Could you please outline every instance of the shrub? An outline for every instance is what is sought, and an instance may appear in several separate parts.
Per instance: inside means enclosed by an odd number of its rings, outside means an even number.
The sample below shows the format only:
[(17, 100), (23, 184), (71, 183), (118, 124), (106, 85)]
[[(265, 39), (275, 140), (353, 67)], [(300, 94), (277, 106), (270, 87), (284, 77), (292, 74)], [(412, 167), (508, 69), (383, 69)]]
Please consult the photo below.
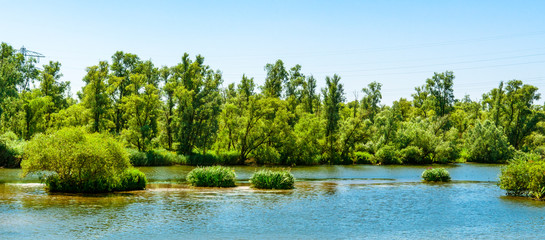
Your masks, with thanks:
[(375, 160), (373, 155), (368, 152), (354, 152), (353, 162), (357, 164), (375, 164)]
[(253, 152), (252, 156), (256, 159), (256, 163), (261, 165), (262, 164), (276, 165), (281, 164), (281, 158), (280, 154), (274, 147), (266, 145), (265, 145), (258, 148)]
[(396, 151), (395, 147), (388, 145), (386, 145), (379, 149), (375, 155), (375, 158), (378, 163), (383, 164), (402, 164), (402, 160), (399, 156), (400, 154)]
[(25, 141), (21, 140), (12, 132), (6, 132), (0, 136), (0, 167), (15, 168), (20, 168), (20, 163), (22, 158), (23, 148), (25, 144)]
[(189, 172), (186, 178), (189, 183), (193, 186), (200, 187), (234, 187), (235, 185), (236, 175), (234, 169), (226, 167), (220, 166), (211, 166), (207, 167), (198, 167), (194, 169)]
[(135, 149), (132, 149), (128, 148), (126, 149), (129, 155), (129, 159), (132, 165), (135, 166), (147, 166), (147, 158), (146, 154)]
[(195, 153), (186, 157), (188, 157), (187, 165), (200, 166), (211, 166), (217, 164), (219, 164), (219, 160), (217, 156), (212, 154), (201, 154)]
[(177, 164), (185, 164), (186, 160), (185, 156), (176, 154), (176, 153), (168, 151), (164, 149), (156, 149), (145, 152), (141, 152), (135, 149), (126, 149), (129, 153), (129, 157), (130, 161), (133, 166), (169, 166)]
[(261, 170), (254, 173), (251, 178), (250, 182), (254, 188), (263, 189), (293, 189), (295, 180), (294, 176), (290, 172), (289, 170), (278, 170), (274, 171), (270, 170)]
[(219, 157), (219, 162), (224, 165), (237, 165), (240, 157), (240, 153), (236, 151), (229, 151), (227, 152), (222, 152), (219, 154), (216, 155)]
[(145, 189), (147, 181), (145, 174), (140, 171), (140, 170), (133, 168), (129, 168), (119, 175), (119, 181), (117, 186), (115, 190), (123, 191), (136, 190), (140, 190)]
[(87, 133), (84, 128), (64, 128), (50, 135), (38, 134), (27, 144), (22, 164), (23, 171), (23, 175), (35, 172), (42, 173), (45, 182), (50, 191), (75, 192), (95, 193), (100, 192), (108, 192), (116, 190), (128, 190), (119, 185), (120, 178), (131, 166), (126, 152), (120, 143), (111, 137), (97, 133), (91, 134)]
[(442, 168), (428, 168), (423, 172), (421, 176), (425, 181), (432, 182), (447, 182), (451, 180), (450, 175), (448, 171), (446, 169)]
[(514, 150), (510, 145), (507, 138), (501, 129), (497, 127), (490, 121), (487, 120), (483, 122), (477, 122), (474, 128), (470, 129), (465, 135), (465, 145), (467, 161), (487, 163), (502, 163), (511, 158)]
[(404, 163), (416, 164), (429, 163), (432, 161), (426, 156), (424, 156), (422, 149), (416, 146), (409, 146), (400, 151), (400, 152)]
[(545, 160), (540, 156), (536, 154), (519, 153), (511, 160), (507, 166), (503, 167), (501, 171), (499, 185), (502, 189), (506, 190), (508, 195), (521, 196), (529, 196), (539, 200), (545, 199)]
[(460, 152), (456, 151), (455, 147), (451, 146), (451, 143), (447, 142), (443, 142), (439, 144), (438, 144), (436, 148), (435, 149), (435, 153), (433, 161), (437, 163), (446, 163), (455, 161), (459, 157), (459, 153)]

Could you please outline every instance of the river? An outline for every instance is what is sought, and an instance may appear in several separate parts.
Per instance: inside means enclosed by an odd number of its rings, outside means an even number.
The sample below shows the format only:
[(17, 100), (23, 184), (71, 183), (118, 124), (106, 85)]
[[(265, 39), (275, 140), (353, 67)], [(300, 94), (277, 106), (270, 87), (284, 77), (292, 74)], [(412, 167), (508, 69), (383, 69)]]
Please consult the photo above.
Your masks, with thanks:
[(159, 167), (141, 167), (150, 182), (146, 190), (140, 191), (92, 195), (47, 193), (36, 177), (20, 178), (21, 169), (0, 169), (0, 239), (225, 239), (454, 239), (495, 239), (500, 238), (545, 239), (545, 203), (518, 197), (508, 197), (496, 184), (501, 165), (469, 164), (444, 165), (451, 174), (452, 182), (432, 184), (421, 182), (420, 174), (427, 166), (372, 166), (368, 165), (296, 167), (291, 169), (297, 180), (295, 190), (254, 190), (249, 187), (248, 179), (257, 167), (236, 167), (238, 187), (225, 189), (215, 188), (190, 188), (183, 180), (192, 167), (187, 166)]

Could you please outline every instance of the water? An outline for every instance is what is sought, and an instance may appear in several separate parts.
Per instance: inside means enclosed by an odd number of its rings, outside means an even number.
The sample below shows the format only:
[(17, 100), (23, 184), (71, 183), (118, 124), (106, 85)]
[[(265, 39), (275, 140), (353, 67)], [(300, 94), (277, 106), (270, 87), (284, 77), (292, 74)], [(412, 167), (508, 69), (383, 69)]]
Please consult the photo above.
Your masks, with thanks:
[(250, 188), (247, 181), (256, 168), (252, 167), (236, 167), (240, 187), (226, 189), (210, 188), (189, 188), (183, 180), (192, 167), (181, 166), (141, 168), (151, 181), (147, 190), (121, 193), (93, 195), (47, 193), (34, 177), (22, 180), (18, 176), (20, 170), (0, 169), (0, 239), (129, 239), (182, 239), (186, 238), (217, 239), (324, 239), (415, 239), (495, 239), (500, 238), (545, 239), (545, 203), (522, 198), (508, 197), (496, 184), (500, 165), (460, 164), (447, 167), (454, 181), (444, 184), (428, 184), (420, 182), (420, 174), (426, 168), (421, 166), (332, 166), (296, 167), (291, 170), (298, 179), (295, 190), (255, 190)]

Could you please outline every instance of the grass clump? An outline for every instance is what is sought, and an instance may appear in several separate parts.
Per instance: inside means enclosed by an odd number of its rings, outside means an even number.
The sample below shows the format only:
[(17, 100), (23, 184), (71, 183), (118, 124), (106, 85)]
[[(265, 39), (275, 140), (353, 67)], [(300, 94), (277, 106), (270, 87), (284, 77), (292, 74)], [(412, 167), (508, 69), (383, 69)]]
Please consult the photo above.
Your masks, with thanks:
[(144, 173), (139, 170), (135, 168), (129, 168), (119, 175), (119, 181), (117, 186), (115, 190), (121, 191), (140, 190), (145, 189), (147, 183), (147, 179)]
[(23, 175), (31, 173), (41, 173), (42, 179), (50, 191), (82, 193), (95, 193), (141, 189), (145, 188), (145, 175), (137, 170), (132, 168), (127, 153), (121, 144), (110, 136), (97, 133), (90, 134), (83, 128), (65, 128), (49, 135), (37, 134), (26, 146), (22, 163)]
[(193, 186), (198, 187), (234, 187), (235, 185), (236, 175), (234, 169), (226, 167), (220, 166), (211, 166), (207, 167), (198, 167), (194, 169), (189, 172), (186, 178), (189, 183)]
[(421, 176), (425, 181), (430, 182), (446, 182), (450, 181), (451, 178), (449, 173), (446, 169), (442, 168), (428, 168), (423, 172)]
[(499, 185), (502, 189), (506, 190), (508, 195), (519, 196), (524, 196), (531, 197), (537, 200), (545, 200), (545, 160), (540, 156), (536, 154), (519, 153), (511, 160), (507, 166), (503, 167), (501, 171)]
[(289, 170), (278, 170), (274, 171), (267, 169), (261, 170), (254, 173), (251, 178), (250, 182), (254, 188), (263, 189), (293, 189), (294, 187), (295, 178), (294, 177)]

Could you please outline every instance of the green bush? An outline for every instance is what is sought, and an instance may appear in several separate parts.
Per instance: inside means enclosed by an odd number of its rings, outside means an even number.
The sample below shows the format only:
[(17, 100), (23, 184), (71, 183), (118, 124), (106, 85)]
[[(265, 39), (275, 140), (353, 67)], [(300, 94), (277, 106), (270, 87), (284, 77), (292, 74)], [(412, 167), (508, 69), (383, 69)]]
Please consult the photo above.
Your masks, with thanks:
[(204, 154), (198, 153), (194, 153), (191, 155), (187, 156), (187, 160), (186, 164), (196, 166), (202, 166), (223, 165), (237, 165), (239, 160), (240, 154), (239, 152), (235, 151), (222, 152), (218, 154), (213, 151), (209, 151), (208, 153)]
[(409, 146), (400, 151), (402, 158), (403, 163), (416, 164), (431, 163), (431, 159), (424, 155), (422, 149), (416, 146)]
[(6, 132), (0, 136), (0, 167), (15, 168), (19, 168), (21, 162), (23, 150), (24, 144), (25, 146), (25, 141), (21, 140), (12, 132)]
[(503, 163), (512, 157), (514, 151), (507, 138), (501, 129), (495, 126), (495, 124), (487, 120), (483, 122), (477, 122), (474, 128), (470, 129), (465, 135), (465, 145), (467, 161), (473, 162), (492, 163)]
[(254, 173), (251, 178), (250, 182), (254, 188), (263, 189), (293, 189), (295, 180), (294, 176), (290, 172), (289, 170), (278, 170), (274, 171), (266, 169), (267, 170), (261, 170)]
[(226, 165), (237, 165), (240, 157), (240, 153), (236, 151), (229, 151), (227, 152), (222, 152), (216, 155), (219, 157), (220, 161), (221, 164)]
[(428, 168), (423, 172), (421, 176), (425, 181), (432, 182), (447, 182), (451, 180), (450, 175), (448, 171), (446, 169), (442, 168)]
[[(27, 144), (23, 160), (21, 166), (22, 166), (24, 175), (35, 172), (42, 173), (43, 179), (50, 191), (95, 193), (102, 192), (108, 192), (116, 190), (129, 190), (120, 185), (120, 178), (131, 166), (126, 152), (121, 143), (117, 142), (114, 138), (104, 135), (96, 133), (92, 134), (86, 132), (84, 128), (64, 128), (50, 135), (38, 134)], [(135, 172), (131, 170), (130, 175)]]
[(402, 164), (402, 160), (400, 156), (399, 157), (400, 153), (396, 150), (394, 146), (386, 145), (379, 149), (375, 155), (375, 158), (377, 162), (378, 163), (386, 165), (387, 164)]
[(182, 155), (179, 155), (174, 152), (171, 152), (164, 149), (156, 149), (145, 152), (141, 152), (135, 149), (126, 149), (129, 153), (129, 157), (130, 161), (133, 166), (169, 166), (177, 164), (186, 164), (186, 157)]
[(503, 167), (501, 171), (499, 185), (502, 189), (506, 190), (508, 195), (521, 196), (529, 196), (539, 200), (543, 200), (545, 196), (545, 160), (539, 155), (535, 154), (519, 153), (511, 160), (507, 166)]
[(115, 189), (116, 190), (120, 191), (139, 190), (145, 189), (147, 181), (145, 174), (140, 171), (140, 170), (133, 168), (129, 168), (119, 175), (119, 180), (118, 184)]
[(236, 175), (234, 169), (226, 167), (220, 166), (210, 166), (208, 167), (198, 167), (194, 169), (189, 172), (186, 178), (189, 183), (193, 186), (200, 187), (235, 187)]
[(148, 163), (146, 153), (138, 151), (139, 150), (127, 148), (126, 151), (128, 152), (130, 161), (133, 166), (148, 166)]
[(373, 155), (368, 152), (354, 152), (353, 162), (356, 164), (375, 164), (375, 160)]
[(261, 165), (265, 164), (270, 165), (280, 165), (281, 163), (281, 158), (280, 154), (274, 147), (265, 145), (260, 147), (255, 150), (252, 156), (253, 157), (255, 158), (257, 164)]

